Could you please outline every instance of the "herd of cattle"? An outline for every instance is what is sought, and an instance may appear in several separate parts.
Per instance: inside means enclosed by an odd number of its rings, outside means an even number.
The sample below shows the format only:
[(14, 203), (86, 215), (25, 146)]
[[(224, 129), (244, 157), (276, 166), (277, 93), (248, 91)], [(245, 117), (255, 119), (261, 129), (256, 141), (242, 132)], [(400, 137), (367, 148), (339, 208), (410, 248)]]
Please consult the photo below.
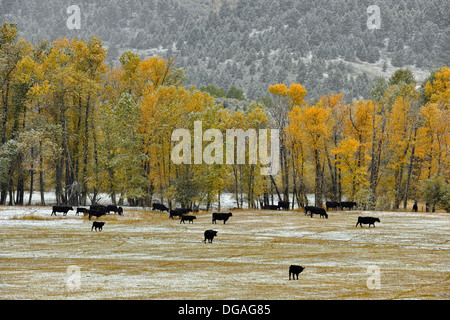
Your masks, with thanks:
[[(89, 209), (81, 207), (77, 207), (76, 213), (77, 217), (81, 212), (84, 215), (89, 215), (89, 220), (91, 220), (91, 217), (94, 216), (98, 218), (104, 215), (108, 214), (112, 212), (118, 213), (119, 215), (123, 215), (123, 208), (115, 205), (110, 205), (106, 206), (100, 205), (91, 205)], [(67, 215), (68, 211), (72, 211), (75, 209), (71, 206), (52, 206), (52, 212), (51, 216), (56, 215), (56, 213), (63, 213), (63, 217)]]
[[(177, 216), (180, 218), (180, 224), (185, 222), (192, 223), (197, 217), (189, 213), (200, 211), (196, 206), (193, 210), (182, 208), (170, 209), (163, 204), (155, 203), (152, 206), (152, 211), (168, 212), (170, 220)], [(309, 214), (311, 218), (316, 214), (323, 218), (328, 219), (328, 215), (326, 211), (331, 209), (339, 209), (343, 210), (345, 208), (351, 210), (357, 205), (356, 202), (326, 202), (326, 210), (324, 208), (312, 206), (304, 206), (305, 215)], [(105, 206), (101, 205), (92, 205), (88, 208), (77, 207), (76, 216), (83, 212), (83, 215), (89, 215), (89, 221), (93, 215), (98, 218), (109, 213), (114, 212), (123, 215), (123, 208), (112, 205)], [(212, 214), (212, 224), (216, 224), (218, 220), (225, 224), (232, 216), (232, 212), (224, 213), (218, 213), (216, 212)], [(375, 226), (375, 222), (380, 222), (380, 218), (370, 217), (358, 217), (356, 226), (366, 224)], [(298, 279), (298, 276), (305, 268), (297, 265), (291, 265), (289, 269), (289, 280), (291, 280), (291, 275), (293, 280)], [(69, 211), (74, 210), (73, 206), (52, 206), (52, 216), (62, 212), (65, 217)], [(263, 206), (263, 209), (274, 210), (289, 210), (290, 203), (281, 201), (276, 205)], [(213, 239), (217, 236), (218, 231), (209, 229), (204, 232), (204, 243), (212, 243)], [(94, 221), (91, 230), (101, 231), (106, 222)]]
[[(174, 219), (177, 215), (180, 219), (180, 224), (187, 221), (192, 224), (197, 217), (189, 214), (200, 210), (196, 207), (193, 209), (182, 208), (170, 209), (163, 204), (155, 203), (152, 206), (152, 211), (169, 212), (169, 218)], [(311, 218), (316, 214), (323, 218), (328, 219), (328, 215), (326, 211), (330, 209), (342, 209), (347, 208), (351, 211), (357, 205), (356, 202), (334, 202), (326, 201), (326, 210), (321, 207), (309, 206), (305, 206), (304, 209), (305, 215), (309, 214)], [(97, 219), (112, 212), (122, 215), (123, 213), (123, 208), (115, 205), (109, 205), (105, 206), (101, 205), (92, 205), (88, 208), (78, 207), (76, 211), (76, 215), (82, 213), (89, 216), (89, 221), (94, 215)], [(230, 212), (226, 213), (212, 213), (212, 223), (216, 224), (217, 220), (221, 221), (225, 224), (233, 214)], [(370, 229), (371, 224), (375, 227), (375, 222), (380, 222), (379, 218), (367, 217), (359, 217), (355, 228), (359, 225), (368, 224)], [(56, 215), (56, 213), (62, 213), (65, 217), (68, 212), (75, 209), (71, 206), (53, 206), (51, 216)], [(279, 201), (277, 205), (273, 205), (263, 206), (263, 209), (276, 210), (282, 209), (289, 210), (290, 202)], [(98, 228), (93, 225), (92, 229), (96, 229)]]

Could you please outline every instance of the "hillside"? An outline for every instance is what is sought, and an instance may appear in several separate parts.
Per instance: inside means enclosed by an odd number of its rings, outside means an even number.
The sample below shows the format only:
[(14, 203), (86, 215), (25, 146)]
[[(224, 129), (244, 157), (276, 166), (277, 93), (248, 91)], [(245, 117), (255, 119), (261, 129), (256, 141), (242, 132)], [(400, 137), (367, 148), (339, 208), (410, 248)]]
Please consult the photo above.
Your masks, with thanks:
[[(116, 64), (121, 53), (128, 50), (133, 51), (144, 57), (156, 55), (176, 58), (178, 66), (185, 69), (189, 85), (202, 86), (213, 84), (227, 90), (233, 85), (244, 90), (247, 98), (254, 99), (267, 95), (267, 89), (271, 84), (297, 82), (301, 83), (308, 89), (308, 98), (313, 99), (329, 93), (343, 92), (346, 100), (368, 96), (371, 81), (378, 76), (389, 78), (396, 69), (406, 67), (412, 70), (419, 84), (428, 76), (430, 71), (450, 64), (450, 23), (446, 14), (450, 11), (450, 3), (446, 0), (401, 0), (370, 1), (342, 0), (262, 0), (257, 2), (249, 0), (193, 0), (145, 1), (115, 0), (79, 1), (81, 10), (81, 30), (69, 30), (66, 26), (67, 8), (71, 3), (65, 0), (50, 0), (43, 3), (27, 0), (2, 0), (0, 19), (17, 23), (22, 36), (35, 43), (40, 39), (55, 39), (61, 37), (74, 37), (89, 38), (94, 34), (99, 36), (109, 48), (109, 63)], [(381, 29), (369, 30), (367, 26), (368, 15), (367, 8), (375, 3), (381, 9)]]

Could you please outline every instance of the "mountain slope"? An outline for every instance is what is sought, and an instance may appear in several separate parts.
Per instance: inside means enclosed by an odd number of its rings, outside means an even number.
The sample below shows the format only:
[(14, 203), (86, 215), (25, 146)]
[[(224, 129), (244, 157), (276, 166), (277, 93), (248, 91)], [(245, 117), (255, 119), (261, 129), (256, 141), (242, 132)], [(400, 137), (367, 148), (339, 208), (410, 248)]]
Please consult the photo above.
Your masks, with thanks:
[[(344, 92), (346, 100), (368, 96), (370, 83), (377, 76), (389, 77), (395, 69), (402, 67), (411, 68), (419, 82), (424, 80), (430, 71), (450, 62), (449, 44), (450, 24), (445, 14), (450, 12), (450, 2), (446, 0), (386, 0), (382, 1), (362, 0), (259, 0), (190, 0), (148, 1), (114, 0), (80, 1), (81, 15), (81, 30), (69, 30), (66, 26), (67, 8), (71, 3), (65, 0), (50, 0), (40, 4), (30, 0), (1, 0), (1, 19), (17, 23), (23, 36), (35, 42), (40, 38), (77, 37), (88, 38), (93, 34), (100, 36), (110, 49), (109, 59), (110, 63), (117, 63), (119, 55), (126, 50), (133, 50), (142, 56), (159, 55), (175, 57), (179, 67), (183, 67), (189, 80), (188, 85), (203, 86), (211, 83), (227, 90), (233, 85), (243, 88), (248, 98), (256, 99), (267, 94), (267, 88), (274, 83), (300, 82), (307, 87), (309, 100), (333, 92)], [(381, 29), (369, 30), (366, 23), (370, 16), (366, 9), (373, 4), (379, 5), (381, 12)]]

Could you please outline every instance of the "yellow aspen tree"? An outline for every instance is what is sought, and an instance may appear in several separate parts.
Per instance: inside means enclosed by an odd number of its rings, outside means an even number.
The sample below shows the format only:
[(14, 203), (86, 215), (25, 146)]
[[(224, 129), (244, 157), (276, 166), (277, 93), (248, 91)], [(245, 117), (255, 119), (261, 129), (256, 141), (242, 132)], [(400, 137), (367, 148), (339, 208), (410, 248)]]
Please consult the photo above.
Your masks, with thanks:
[[(302, 106), (304, 102), (303, 101), (307, 93), (306, 89), (300, 84), (292, 83), (289, 88), (284, 84), (279, 84), (269, 87), (268, 91), (271, 93), (274, 101), (274, 105), (268, 109), (272, 124), (276, 128), (280, 130), (280, 163), (281, 175), (283, 186), (283, 195), (284, 199), (280, 199), (282, 195), (278, 194), (279, 200), (289, 201), (289, 159), (291, 158), (289, 155), (289, 150), (286, 145), (287, 140), (286, 133), (286, 127), (289, 125), (288, 120), (288, 113), (296, 106)], [(271, 177), (271, 181), (275, 183), (273, 177)], [(277, 186), (274, 187), (278, 190)]]
[(351, 182), (351, 186), (346, 186), (346, 190), (352, 190), (349, 194), (349, 198), (354, 201), (359, 200), (365, 203), (370, 197), (368, 177), (368, 164), (370, 157), (368, 151), (372, 145), (372, 137), (373, 119), (375, 104), (372, 100), (359, 100), (347, 106), (347, 115), (344, 130), (345, 137), (352, 138), (358, 142), (356, 154), (354, 160), (356, 169), (352, 171), (353, 177)]
[(330, 114), (323, 106), (321, 101), (317, 105), (300, 107), (294, 107), (292, 111), (289, 114), (290, 126), (293, 126), (287, 130), (291, 133), (290, 137), (291, 141), (300, 140), (304, 146), (306, 146), (312, 155), (314, 164), (315, 174), (315, 202), (316, 206), (323, 206), (323, 160), (325, 145), (329, 138), (332, 127), (332, 119), (330, 118)]

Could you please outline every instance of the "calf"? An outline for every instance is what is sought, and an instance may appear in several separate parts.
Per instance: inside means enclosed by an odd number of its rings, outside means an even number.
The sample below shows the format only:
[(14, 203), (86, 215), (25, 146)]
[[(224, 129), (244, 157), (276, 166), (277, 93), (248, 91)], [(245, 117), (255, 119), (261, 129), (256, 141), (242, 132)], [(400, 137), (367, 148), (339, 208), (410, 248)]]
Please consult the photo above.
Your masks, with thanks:
[(223, 220), (225, 225), (226, 223), (226, 222), (232, 215), (232, 213), (230, 212), (228, 213), (213, 213), (212, 216), (212, 223), (215, 224), (216, 224), (216, 220)]
[(212, 242), (215, 236), (217, 236), (218, 231), (211, 230), (207, 230), (204, 232), (204, 236), (205, 238), (203, 242), (204, 242), (205, 244), (207, 239), (209, 243), (213, 243)]
[(96, 229), (100, 229), (98, 230), (102, 231), (102, 229), (106, 222), (102, 222), (94, 221), (91, 229), (92, 232), (95, 227), (95, 231), (99, 231)]
[(53, 206), (51, 216), (55, 215), (56, 217), (56, 213), (59, 212), (63, 213), (64, 216), (66, 216), (69, 210), (74, 210), (73, 207), (69, 206)]
[(371, 224), (372, 225), (375, 227), (375, 222), (380, 222), (380, 220), (379, 218), (371, 217), (358, 217), (358, 220), (355, 226), (356, 228), (358, 225), (359, 224), (362, 228), (362, 224), (369, 224), (369, 229)]
[(189, 221), (189, 223), (193, 223), (193, 220), (196, 219), (196, 216), (190, 216), (182, 215), (181, 217), (180, 224), (183, 223), (184, 225), (185, 221)]
[(157, 203), (153, 203), (152, 207), (152, 211), (156, 211), (157, 210), (162, 212), (166, 211), (169, 212), (169, 207), (168, 209), (165, 205)]
[(290, 202), (288, 201), (279, 201), (278, 204), (278, 208), (280, 209), (289, 210)]
[(305, 268), (297, 265), (291, 265), (289, 268), (289, 280), (291, 280), (291, 274), (293, 275), (293, 279), (294, 281), (296, 276), (298, 281), (298, 276), (304, 269)]

